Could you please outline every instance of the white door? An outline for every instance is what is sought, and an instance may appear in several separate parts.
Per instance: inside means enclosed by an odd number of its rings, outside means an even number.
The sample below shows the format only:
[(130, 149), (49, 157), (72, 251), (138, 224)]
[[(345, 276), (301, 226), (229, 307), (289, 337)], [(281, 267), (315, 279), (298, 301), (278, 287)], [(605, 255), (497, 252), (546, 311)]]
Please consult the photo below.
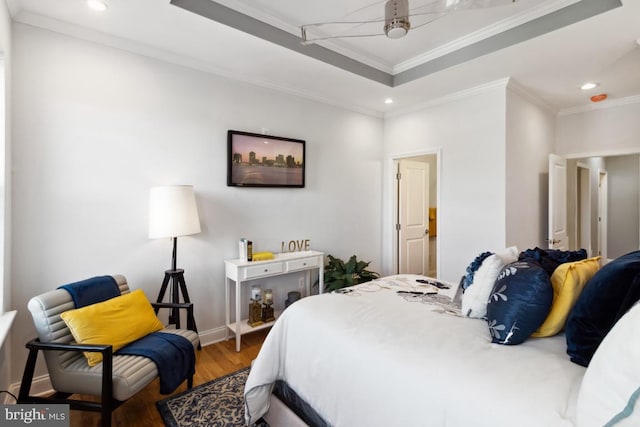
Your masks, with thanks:
[(549, 196), (548, 243), (549, 249), (567, 249), (568, 245), (567, 222), (567, 160), (554, 154), (550, 154), (549, 161)]
[(399, 253), (398, 265), (400, 274), (415, 274), (428, 275), (429, 249), (428, 213), (429, 203), (429, 163), (407, 160), (399, 160), (399, 166), (398, 183), (399, 203), (398, 209)]

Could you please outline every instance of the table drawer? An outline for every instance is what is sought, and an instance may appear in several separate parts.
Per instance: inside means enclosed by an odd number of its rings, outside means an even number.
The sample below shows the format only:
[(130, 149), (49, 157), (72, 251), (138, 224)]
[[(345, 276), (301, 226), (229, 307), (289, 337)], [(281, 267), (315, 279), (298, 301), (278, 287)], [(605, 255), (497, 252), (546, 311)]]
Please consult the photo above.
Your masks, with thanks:
[(284, 266), (282, 262), (276, 263), (270, 263), (262, 265), (251, 266), (244, 269), (244, 279), (249, 279), (278, 273), (282, 273), (284, 270)]
[(301, 269), (307, 269), (311, 267), (316, 267), (319, 265), (319, 261), (318, 257), (307, 258), (287, 261), (287, 271), (293, 271)]

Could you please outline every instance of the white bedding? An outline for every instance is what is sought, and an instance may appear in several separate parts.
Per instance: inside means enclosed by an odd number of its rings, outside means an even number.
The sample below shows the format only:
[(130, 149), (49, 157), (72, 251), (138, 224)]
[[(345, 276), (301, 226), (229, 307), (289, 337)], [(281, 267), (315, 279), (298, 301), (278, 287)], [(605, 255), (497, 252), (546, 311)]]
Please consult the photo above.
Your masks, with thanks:
[(569, 362), (564, 335), (539, 339), (530, 339), (517, 347), (492, 344), (486, 321), (452, 316), (435, 311), (436, 306), (419, 302), (409, 302), (395, 292), (400, 289), (414, 289), (420, 276), (398, 275), (362, 285), (357, 294), (325, 294), (302, 299), (288, 308), (273, 326), (251, 370), (245, 389), (247, 423), (253, 423), (268, 410), (268, 400), (275, 380), (282, 379), (330, 424), (337, 427), (384, 426), (511, 427), (515, 425), (536, 427), (575, 426), (576, 400), (585, 368)]

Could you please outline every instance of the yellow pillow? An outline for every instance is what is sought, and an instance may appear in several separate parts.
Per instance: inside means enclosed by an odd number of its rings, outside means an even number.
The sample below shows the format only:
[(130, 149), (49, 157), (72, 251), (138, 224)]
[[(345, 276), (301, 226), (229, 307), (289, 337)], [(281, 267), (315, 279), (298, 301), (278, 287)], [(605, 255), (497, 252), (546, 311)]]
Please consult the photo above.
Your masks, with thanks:
[[(163, 329), (163, 325), (157, 317), (151, 305), (142, 290), (138, 289), (130, 293), (101, 302), (77, 309), (62, 312), (61, 317), (69, 328), (76, 342), (83, 344), (112, 344), (114, 352), (128, 344), (153, 332)], [(102, 354), (97, 352), (83, 352), (90, 366), (94, 366), (102, 361)]]
[(274, 256), (272, 252), (268, 252), (264, 251), (266, 252), (257, 252), (253, 253), (252, 258), (253, 261), (269, 260), (274, 258)]
[(564, 327), (569, 313), (574, 305), (587, 282), (593, 277), (600, 267), (599, 263), (600, 257), (595, 257), (584, 260), (560, 264), (551, 276), (551, 283), (553, 288), (554, 296), (552, 306), (550, 312), (543, 323), (531, 336), (534, 337), (545, 337), (552, 336), (560, 332)]

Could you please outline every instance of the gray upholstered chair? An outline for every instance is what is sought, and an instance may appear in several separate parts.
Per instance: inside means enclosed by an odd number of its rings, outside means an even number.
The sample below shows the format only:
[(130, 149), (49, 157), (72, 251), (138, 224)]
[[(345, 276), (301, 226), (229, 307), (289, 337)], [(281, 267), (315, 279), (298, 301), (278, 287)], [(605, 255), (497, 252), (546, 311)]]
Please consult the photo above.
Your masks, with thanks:
[[(32, 298), (28, 304), (39, 337), (26, 344), (29, 351), (18, 399), (18, 403), (56, 403), (69, 404), (72, 409), (95, 411), (102, 412), (102, 426), (110, 426), (112, 411), (147, 385), (159, 375), (155, 363), (146, 357), (126, 355), (114, 355), (110, 345), (82, 345), (76, 343), (69, 329), (59, 314), (75, 308), (71, 295), (65, 289), (57, 289)], [(43, 351), (51, 383), (56, 393), (47, 398), (29, 395), (37, 358), (38, 351)], [(180, 335), (188, 339), (195, 348), (201, 348), (197, 331), (185, 329), (166, 329), (162, 331)], [(90, 368), (82, 351), (100, 351), (103, 355), (103, 362)], [(187, 310), (192, 314), (193, 304), (152, 303), (155, 309), (179, 307)], [(130, 292), (124, 275), (113, 275), (122, 295)], [(68, 398), (73, 394), (93, 395), (102, 397), (100, 403)], [(189, 389), (193, 383), (192, 377), (187, 380)]]

